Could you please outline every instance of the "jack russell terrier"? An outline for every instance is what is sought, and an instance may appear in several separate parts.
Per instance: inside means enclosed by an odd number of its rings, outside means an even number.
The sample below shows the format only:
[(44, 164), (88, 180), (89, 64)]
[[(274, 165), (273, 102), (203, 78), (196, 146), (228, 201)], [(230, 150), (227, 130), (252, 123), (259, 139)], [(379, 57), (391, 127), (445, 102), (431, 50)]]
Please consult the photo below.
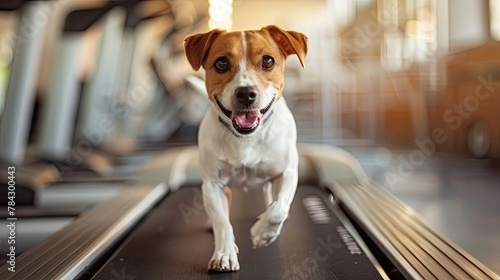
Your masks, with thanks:
[[(297, 55), (303, 68), (308, 48), (308, 38), (301, 33), (283, 30), (275, 26), (268, 26), (261, 29), (239, 32), (227, 32), (219, 29), (186, 37), (184, 47), (187, 58), (194, 71), (202, 67), (206, 70), (206, 88), (212, 104), (201, 124), (198, 137), (199, 147), (199, 160), (203, 183), (202, 190), (205, 208), (213, 227), (215, 249), (207, 268), (219, 271), (238, 271), (240, 267), (237, 256), (238, 250), (229, 216), (229, 209), (231, 205), (231, 193), (228, 187), (263, 187), (265, 203), (267, 207), (250, 230), (250, 234), (254, 248), (266, 246), (275, 241), (281, 231), (288, 214), (297, 187), (298, 177), (298, 154), (296, 144), (296, 123), (282, 96), (284, 84), (284, 67), (286, 58), (293, 53)], [(273, 188), (277, 195), (273, 199)]]

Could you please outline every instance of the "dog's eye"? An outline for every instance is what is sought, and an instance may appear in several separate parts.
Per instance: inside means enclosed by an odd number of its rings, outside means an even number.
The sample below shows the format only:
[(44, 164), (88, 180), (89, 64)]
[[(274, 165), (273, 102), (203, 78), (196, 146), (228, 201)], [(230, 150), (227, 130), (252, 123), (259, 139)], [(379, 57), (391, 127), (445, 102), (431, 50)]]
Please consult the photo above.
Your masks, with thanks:
[(272, 57), (267, 55), (262, 58), (262, 68), (265, 70), (272, 70), (274, 68), (275, 64), (274, 58), (272, 58)]
[(220, 57), (215, 61), (214, 66), (215, 70), (219, 73), (223, 73), (227, 71), (229, 68), (229, 63), (226, 57)]

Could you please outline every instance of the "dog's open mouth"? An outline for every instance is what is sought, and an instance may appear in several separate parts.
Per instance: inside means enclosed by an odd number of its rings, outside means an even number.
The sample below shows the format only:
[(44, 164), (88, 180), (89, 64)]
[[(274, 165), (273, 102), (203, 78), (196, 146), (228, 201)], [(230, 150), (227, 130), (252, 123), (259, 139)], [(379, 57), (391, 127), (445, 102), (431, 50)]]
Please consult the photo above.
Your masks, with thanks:
[(247, 135), (253, 133), (257, 129), (259, 125), (261, 120), (271, 107), (275, 100), (274, 96), (269, 104), (265, 108), (258, 110), (259, 109), (245, 110), (234, 110), (232, 111), (224, 107), (219, 100), (215, 96), (215, 100), (217, 105), (223, 113), (226, 116), (231, 119), (233, 128), (239, 133), (243, 135)]

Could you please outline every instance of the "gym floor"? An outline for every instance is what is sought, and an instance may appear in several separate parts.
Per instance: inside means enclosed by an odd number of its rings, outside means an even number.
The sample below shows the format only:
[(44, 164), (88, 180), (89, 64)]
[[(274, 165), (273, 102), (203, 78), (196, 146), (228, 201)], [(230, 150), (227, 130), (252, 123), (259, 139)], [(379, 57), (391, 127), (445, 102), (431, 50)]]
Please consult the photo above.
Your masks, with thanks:
[(498, 215), (500, 208), (498, 201), (500, 194), (500, 160), (481, 160), (438, 154), (428, 157), (420, 164), (411, 164), (409, 158), (412, 151), (390, 151), (384, 148), (348, 148), (358, 159), (367, 173), (372, 179), (410, 207), (424, 220), (434, 228), (442, 233), (487, 266), (496, 273), (500, 273), (500, 219)]

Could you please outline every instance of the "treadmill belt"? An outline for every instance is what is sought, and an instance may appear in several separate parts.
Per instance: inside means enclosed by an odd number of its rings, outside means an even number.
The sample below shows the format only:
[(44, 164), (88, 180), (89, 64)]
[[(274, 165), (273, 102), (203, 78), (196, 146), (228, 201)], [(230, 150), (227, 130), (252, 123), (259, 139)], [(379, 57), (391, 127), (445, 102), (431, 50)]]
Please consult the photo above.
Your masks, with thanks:
[(207, 217), (204, 211), (199, 187), (185, 187), (171, 194), (149, 213), (106, 264), (99, 270), (93, 279), (252, 279), (382, 279), (375, 266), (360, 248), (358, 240), (354, 240), (350, 233), (335, 214), (336, 209), (328, 203), (328, 193), (316, 187), (300, 185), (290, 211), (290, 216), (285, 224), (280, 237), (267, 247), (253, 249), (249, 231), (257, 216), (265, 210), (263, 193), (260, 188), (245, 192), (241, 189), (233, 188), (233, 202), (231, 212), (231, 219), (239, 251), (240, 272), (208, 273), (207, 266), (213, 252), (213, 235), (207, 226)]

